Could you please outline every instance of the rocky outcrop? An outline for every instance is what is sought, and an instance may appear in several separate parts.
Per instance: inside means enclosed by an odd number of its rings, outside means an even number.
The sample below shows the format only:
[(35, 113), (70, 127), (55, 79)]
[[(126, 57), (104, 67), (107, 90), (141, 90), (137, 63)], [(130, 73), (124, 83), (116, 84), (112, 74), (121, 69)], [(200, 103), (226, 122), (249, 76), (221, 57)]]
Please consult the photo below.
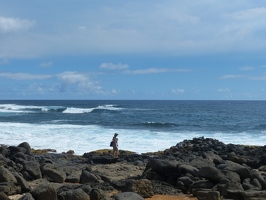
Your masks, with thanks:
[(251, 199), (252, 195), (256, 199), (264, 198), (266, 174), (264, 171), (266, 146), (262, 147), (251, 147), (240, 145), (226, 145), (216, 140), (202, 137), (184, 141), (169, 149), (164, 151), (164, 153), (157, 158), (149, 161), (146, 166), (143, 176), (151, 181), (156, 180), (164, 181), (171, 184), (177, 189), (185, 193), (192, 193), (200, 199), (217, 199), (221, 196), (225, 199)]
[[(40, 199), (59, 200), (78, 200), (89, 199), (93, 200), (124, 199), (142, 199), (158, 194), (167, 194), (171, 195), (186, 194), (192, 194), (200, 199), (206, 200), (231, 199), (246, 200), (266, 198), (266, 146), (258, 147), (239, 145), (225, 144), (217, 140), (202, 137), (190, 140), (186, 140), (162, 152), (158, 152), (143, 154), (138, 154), (121, 151), (120, 157), (117, 159), (112, 158), (111, 152), (93, 152), (87, 153), (82, 156), (77, 156), (66, 153), (45, 153), (37, 154), (33, 151), (28, 143), (24, 142), (17, 146), (0, 146), (0, 195), (1, 199), (8, 199), (8, 195), (19, 194), (25, 194), (20, 197), (20, 200), (36, 200)], [(115, 195), (109, 196), (108, 194), (115, 191)], [(134, 174), (135, 171), (140, 171), (140, 174)]]

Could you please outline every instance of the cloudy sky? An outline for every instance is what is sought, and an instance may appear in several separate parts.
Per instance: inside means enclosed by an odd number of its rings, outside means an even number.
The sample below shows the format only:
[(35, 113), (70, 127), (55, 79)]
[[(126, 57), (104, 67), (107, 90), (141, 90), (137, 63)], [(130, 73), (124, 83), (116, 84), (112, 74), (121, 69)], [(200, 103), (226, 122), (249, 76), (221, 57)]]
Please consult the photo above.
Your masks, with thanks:
[(266, 0), (260, 0), (199, 0), (137, 0), (133, 1), (115, 0), (67, 0), (45, 1), (25, 0), (21, 1), (9, 0), (0, 0), (0, 99), (156, 99), (185, 100), (266, 100)]

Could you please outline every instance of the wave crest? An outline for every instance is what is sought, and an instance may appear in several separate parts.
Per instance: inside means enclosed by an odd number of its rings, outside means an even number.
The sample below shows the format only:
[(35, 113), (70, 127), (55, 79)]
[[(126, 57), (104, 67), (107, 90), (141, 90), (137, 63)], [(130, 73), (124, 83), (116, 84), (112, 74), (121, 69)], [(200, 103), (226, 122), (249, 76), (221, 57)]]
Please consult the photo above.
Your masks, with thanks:
[(5, 113), (24, 113), (43, 112), (59, 112), (69, 114), (74, 114), (89, 113), (95, 110), (106, 110), (115, 111), (123, 109), (121, 108), (116, 107), (116, 105), (106, 104), (108, 105), (102, 105), (92, 108), (84, 108), (72, 107), (52, 106), (34, 106), (26, 105), (8, 104), (0, 104), (0, 112)]
[(173, 123), (159, 122), (147, 122), (143, 124), (146, 126), (154, 127), (157, 128), (161, 128), (159, 127), (163, 128), (170, 127), (179, 126), (177, 124)]

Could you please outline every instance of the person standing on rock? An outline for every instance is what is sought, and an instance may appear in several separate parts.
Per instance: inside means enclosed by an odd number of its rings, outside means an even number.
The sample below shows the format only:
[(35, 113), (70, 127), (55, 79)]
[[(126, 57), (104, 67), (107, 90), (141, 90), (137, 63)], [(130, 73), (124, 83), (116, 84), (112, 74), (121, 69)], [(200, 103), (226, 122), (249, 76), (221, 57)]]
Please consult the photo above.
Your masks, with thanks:
[(113, 139), (113, 156), (114, 158), (118, 158), (119, 151), (118, 148), (118, 137), (117, 139), (118, 134), (116, 133), (115, 132)]

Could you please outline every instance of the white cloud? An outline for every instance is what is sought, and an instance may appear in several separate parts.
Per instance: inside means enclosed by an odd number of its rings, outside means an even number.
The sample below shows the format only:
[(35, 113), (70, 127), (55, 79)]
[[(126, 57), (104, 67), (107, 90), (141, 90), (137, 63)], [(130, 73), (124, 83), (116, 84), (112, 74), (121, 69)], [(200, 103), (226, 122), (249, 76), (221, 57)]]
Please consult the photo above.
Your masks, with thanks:
[(216, 91), (223, 93), (227, 93), (231, 92), (230, 89), (226, 88), (221, 88)]
[(7, 79), (20, 80), (41, 80), (48, 79), (52, 77), (51, 75), (40, 74), (36, 74), (22, 73), (0, 73), (0, 77)]
[(266, 75), (257, 76), (253, 76), (237, 75), (223, 75), (225, 76), (221, 76), (220, 79), (242, 79), (251, 80), (255, 80), (259, 81), (266, 80)]
[(86, 92), (87, 90), (92, 91), (96, 93), (102, 93), (101, 88), (98, 84), (98, 83), (92, 80), (91, 79), (88, 75), (79, 73), (74, 71), (69, 71), (58, 74), (57, 76), (63, 83), (64, 84), (68, 84), (63, 86), (66, 87), (68, 86), (66, 85), (77, 85), (79, 90)]
[(130, 67), (126, 64), (125, 64), (117, 63), (119, 64), (107, 63), (102, 63), (100, 66), (101, 69), (105, 69), (116, 70), (120, 70), (129, 68)]
[(258, 7), (260, 8), (255, 8), (244, 10), (243, 10), (230, 14), (227, 15), (230, 16), (235, 19), (242, 20), (253, 19), (259, 17), (264, 17), (262, 16), (266, 17), (266, 8), (264, 7)]
[(50, 62), (45, 62), (40, 64), (40, 67), (45, 67), (43, 68), (50, 67), (53, 65), (53, 62), (49, 61)]
[(151, 74), (164, 73), (179, 72), (188, 72), (191, 70), (185, 69), (178, 69), (162, 68), (150, 68), (146, 69), (132, 70), (128, 70), (124, 71), (124, 73), (129, 74), (137, 75), (138, 74)]
[(225, 76), (221, 76), (220, 79), (235, 79), (244, 78), (244, 76), (242, 75), (223, 75)]
[(112, 89), (111, 93), (114, 94), (118, 94), (120, 92), (115, 89)]
[(185, 92), (185, 90), (183, 89), (172, 89), (172, 93), (175, 94), (184, 94)]
[[(222, 52), (229, 51), (249, 51), (265, 49), (266, 43), (264, 37), (265, 28), (264, 15), (266, 7), (259, 7), (259, 3), (252, 3), (232, 2), (229, 7), (225, 2), (215, 2), (207, 0), (188, 2), (184, 1), (180, 2), (171, 0), (166, 2), (154, 1), (149, 1), (145, 2), (138, 0), (133, 2), (127, 1), (123, 1), (112, 4), (103, 4), (99, 2), (92, 4), (88, 1), (84, 2), (83, 9), (72, 8), (72, 12), (63, 12), (69, 9), (63, 9), (59, 12), (48, 12), (55, 8), (49, 3), (45, 4), (49, 16), (38, 16), (38, 12), (28, 12), (29, 19), (38, 19), (38, 26), (33, 30), (28, 31), (20, 35), (7, 35), (1, 40), (0, 52), (3, 52), (11, 57), (31, 57), (55, 55), (101, 55), (142, 54), (146, 53), (150, 55), (190, 55)], [(1, 17), (0, 26), (0, 32), (9, 32), (18, 30), (27, 29), (33, 26), (35, 22), (25, 19)], [(125, 69), (126, 66), (111, 66), (118, 64), (107, 63), (103, 63), (103, 68), (108, 69)], [(34, 10), (35, 6), (28, 5), (28, 11)], [(246, 20), (237, 20), (248, 18), (254, 21)], [(63, 8), (67, 8), (67, 5), (62, 4)], [(23, 9), (18, 7), (18, 10)]]
[(28, 29), (33, 26), (35, 22), (23, 19), (15, 18), (9, 18), (0, 16), (0, 32), (10, 32), (15, 31)]

